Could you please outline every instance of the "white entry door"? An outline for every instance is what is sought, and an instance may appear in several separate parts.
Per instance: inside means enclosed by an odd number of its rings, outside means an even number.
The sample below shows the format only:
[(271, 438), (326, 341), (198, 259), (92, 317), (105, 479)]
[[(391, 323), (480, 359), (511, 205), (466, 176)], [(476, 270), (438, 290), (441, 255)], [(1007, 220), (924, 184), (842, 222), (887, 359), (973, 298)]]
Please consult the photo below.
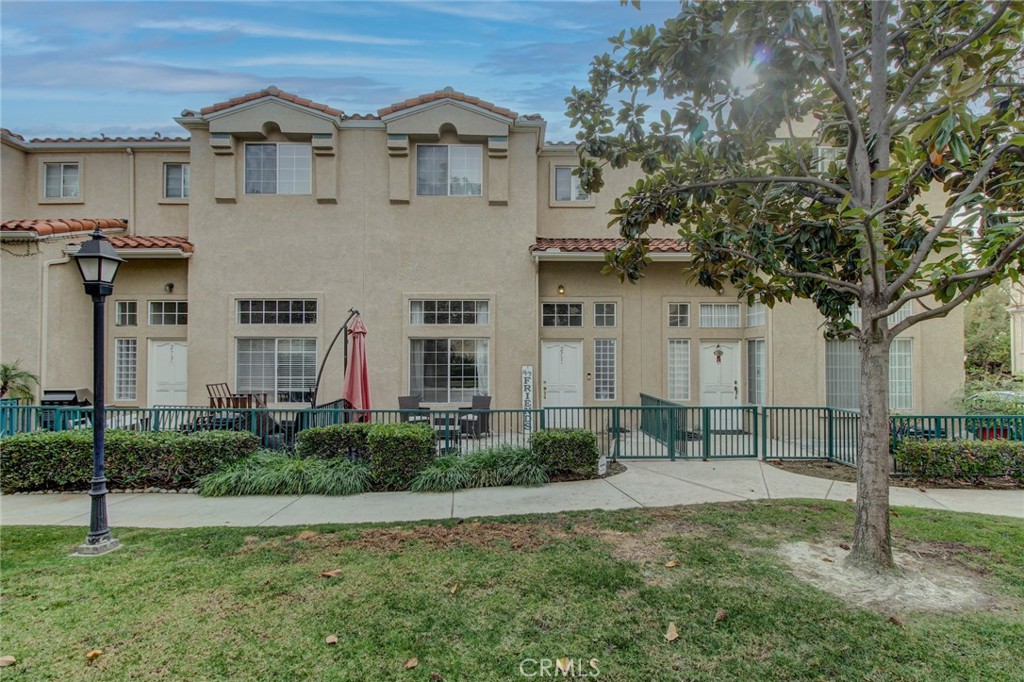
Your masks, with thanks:
[(150, 340), (148, 348), (148, 401), (150, 406), (161, 405), (182, 406), (187, 404), (187, 343), (183, 341)]
[(553, 408), (580, 407), (583, 403), (582, 386), (583, 372), (582, 341), (547, 340), (542, 342), (542, 405), (546, 408), (545, 423), (548, 428), (578, 428), (582, 421), (582, 410), (546, 409)]
[[(720, 342), (702, 342), (700, 346), (700, 384), (701, 406), (740, 407), (740, 343), (736, 341), (722, 341)], [(740, 410), (711, 411), (711, 427), (715, 430), (734, 430), (739, 428), (742, 423)]]

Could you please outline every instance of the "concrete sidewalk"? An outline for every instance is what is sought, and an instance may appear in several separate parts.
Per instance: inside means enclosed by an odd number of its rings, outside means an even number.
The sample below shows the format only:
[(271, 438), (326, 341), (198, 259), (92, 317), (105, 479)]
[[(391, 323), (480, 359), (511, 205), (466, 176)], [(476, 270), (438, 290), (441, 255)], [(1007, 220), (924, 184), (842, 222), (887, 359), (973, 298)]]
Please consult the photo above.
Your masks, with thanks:
[[(855, 498), (854, 484), (789, 473), (755, 460), (726, 460), (715, 462), (689, 461), (626, 461), (627, 472), (605, 479), (552, 484), (537, 488), (508, 487), (463, 490), (453, 493), (371, 493), (347, 497), (287, 496), (207, 498), (189, 494), (109, 494), (108, 511), (111, 527), (287, 526), (333, 523), (387, 522), (553, 512), (572, 510), (650, 507), (760, 499), (799, 498), (843, 500)], [(897, 505), (982, 513), (1024, 518), (1024, 491), (928, 489), (925, 493), (914, 488), (890, 488), (891, 503)], [(0, 523), (7, 525), (89, 525), (89, 497), (81, 494), (51, 495), (0, 495)]]

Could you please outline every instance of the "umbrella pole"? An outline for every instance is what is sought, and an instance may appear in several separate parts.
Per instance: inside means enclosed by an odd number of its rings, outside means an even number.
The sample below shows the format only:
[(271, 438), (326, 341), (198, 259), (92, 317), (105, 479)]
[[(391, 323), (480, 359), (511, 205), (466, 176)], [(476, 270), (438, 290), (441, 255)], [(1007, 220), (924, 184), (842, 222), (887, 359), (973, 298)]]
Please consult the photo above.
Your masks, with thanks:
[[(311, 400), (311, 408), (315, 409), (318, 392), (319, 387), (328, 357), (338, 339), (347, 329), (349, 322), (360, 312), (354, 308), (350, 308), (349, 315), (332, 340), (325, 353), (318, 371)], [(345, 333), (344, 345), (345, 354), (344, 363), (344, 368), (347, 372), (347, 357), (348, 337)]]

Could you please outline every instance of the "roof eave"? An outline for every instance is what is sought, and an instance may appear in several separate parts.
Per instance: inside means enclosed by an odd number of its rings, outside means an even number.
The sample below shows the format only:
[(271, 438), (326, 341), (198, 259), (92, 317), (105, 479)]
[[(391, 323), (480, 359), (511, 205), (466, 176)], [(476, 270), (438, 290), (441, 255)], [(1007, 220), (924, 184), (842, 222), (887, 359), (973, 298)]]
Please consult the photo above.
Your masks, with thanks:
[[(188, 259), (192, 256), (192, 252), (185, 251), (180, 248), (145, 248), (132, 247), (128, 248), (114, 248), (117, 255), (127, 260), (142, 259)], [(64, 250), (65, 255), (74, 256), (80, 250), (80, 245), (76, 244), (67, 246)]]
[(516, 123), (516, 119), (508, 117), (474, 104), (450, 98), (444, 98), (424, 103), (399, 110), (380, 116), (380, 120), (386, 124), (411, 115), (449, 104), (486, 117), (499, 122), (512, 126)]
[[(592, 261), (604, 261), (606, 252), (595, 252), (559, 251), (548, 250), (544, 251), (534, 251), (532, 255), (535, 261), (540, 262), (544, 261), (551, 262)], [(652, 252), (648, 254), (652, 261), (685, 262), (692, 260), (692, 255), (688, 252)]]
[(265, 104), (270, 100), (287, 107), (322, 119), (334, 123), (335, 127), (340, 127), (344, 115), (334, 115), (272, 95), (267, 96), (234, 105), (230, 107), (206, 114), (201, 114), (201, 119), (208, 122)]

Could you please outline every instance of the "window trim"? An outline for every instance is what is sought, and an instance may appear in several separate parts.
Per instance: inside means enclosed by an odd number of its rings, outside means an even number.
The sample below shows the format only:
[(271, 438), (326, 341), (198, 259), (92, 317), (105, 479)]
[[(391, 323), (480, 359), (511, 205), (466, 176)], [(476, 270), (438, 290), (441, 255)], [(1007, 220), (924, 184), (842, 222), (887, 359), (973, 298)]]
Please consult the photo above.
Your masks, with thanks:
[[(491, 336), (428, 336), (416, 335), (408, 337), (406, 347), (406, 368), (408, 372), (406, 383), (409, 394), (415, 394), (415, 389), (412, 384), (413, 378), (412, 364), (413, 360), (413, 343), (418, 342), (434, 342), (445, 341), (447, 348), (446, 401), (439, 402), (427, 398), (424, 386), (421, 398), (422, 404), (435, 405), (451, 405), (467, 402), (463, 400), (452, 400), (451, 345), (453, 341), (471, 341), (477, 344), (484, 343), (487, 363), (483, 387), (478, 386), (473, 390), (480, 395), (491, 395), (492, 385), (491, 376), (494, 370), (493, 344)], [(478, 344), (475, 352), (479, 352)]]
[[(162, 165), (162, 181), (160, 203), (177, 204), (184, 204), (189, 202), (190, 198), (190, 186), (191, 182), (190, 161), (165, 161)], [(167, 191), (167, 174), (169, 166), (181, 166), (183, 169), (181, 188), (183, 195), (178, 197), (168, 196)]]
[[(115, 301), (115, 313), (114, 317), (115, 327), (138, 327), (138, 300), (128, 299), (124, 299)], [(134, 311), (122, 310), (123, 305), (126, 309), (129, 305), (134, 306)], [(129, 315), (134, 317), (134, 321), (128, 322)], [(122, 322), (122, 314), (126, 321)]]
[[(147, 314), (146, 318), (148, 326), (171, 327), (182, 327), (188, 325), (188, 299), (159, 299), (148, 301), (146, 310)], [(153, 322), (153, 305), (158, 304), (165, 305), (169, 303), (175, 303), (175, 316), (181, 315), (180, 307), (183, 303), (185, 307), (184, 313), (186, 321), (183, 324), (176, 321), (172, 324), (167, 324), (163, 322)], [(167, 315), (166, 311), (161, 310), (160, 315)]]
[[(692, 311), (692, 307), (689, 302), (669, 301), (666, 305), (666, 313), (665, 324), (668, 329), (683, 329), (691, 327)], [(672, 319), (673, 315), (672, 310), (673, 306), (677, 306), (684, 307), (686, 311), (685, 316), (685, 324), (680, 324), (672, 325)], [(678, 311), (675, 317), (679, 317)]]
[[(469, 328), (490, 327), (492, 318), (492, 302), (490, 298), (468, 296), (464, 297), (450, 296), (440, 296), (436, 297), (424, 296), (415, 296), (407, 298), (406, 315), (406, 324), (417, 328), (426, 327), (452, 328), (464, 327)], [(462, 322), (451, 322), (451, 305), (457, 301), (463, 308), (460, 314), (466, 315), (465, 303), (474, 303), (472, 314), (477, 315), (477, 321), (472, 323)], [(422, 309), (417, 313), (413, 308), (416, 303), (424, 304), (430, 302), (435, 303), (435, 322), (418, 321), (414, 318), (418, 314), (425, 320), (428, 311)], [(436, 304), (444, 301), (448, 306), (449, 311), (440, 311), (436, 309)], [(444, 322), (437, 321), (437, 316), (443, 313), (448, 316), (449, 321)], [(484, 311), (479, 310), (483, 303)], [(485, 321), (479, 321), (482, 316)]]
[[(83, 157), (62, 157), (44, 158), (40, 160), (39, 173), (39, 204), (79, 204), (84, 203), (84, 186), (85, 173)], [(77, 165), (78, 179), (77, 196), (55, 196), (51, 197), (46, 195), (46, 175), (47, 167), (54, 165)]]
[[(700, 302), (698, 306), (698, 327), (701, 329), (742, 329), (742, 316), (739, 303)], [(709, 307), (713, 309), (716, 305), (729, 309), (735, 309), (736, 313), (736, 325), (704, 324), (704, 313), (705, 307)], [(714, 312), (710, 317), (714, 318)]]
[[(263, 297), (256, 298), (246, 297), (235, 298), (235, 310), (234, 321), (237, 325), (247, 328), (263, 325), (280, 326), (303, 326), (319, 324), (320, 318), (319, 301), (316, 297), (287, 298)], [(290, 316), (298, 314), (304, 318), (310, 312), (305, 310), (305, 304), (311, 302), (315, 305), (311, 312), (315, 319), (311, 321), (303, 320), (299, 322), (287, 321), (263, 322), (242, 321), (243, 313), (251, 315), (255, 312), (251, 308), (251, 303), (259, 303), (263, 305), (263, 309), (260, 314), (266, 315), (266, 302), (282, 303), (286, 301), (289, 305), (289, 310), (282, 314)], [(243, 302), (250, 303), (250, 311), (241, 310)], [(290, 308), (296, 303), (301, 303), (301, 310), (295, 311)], [(278, 316), (283, 312), (278, 309), (272, 313)]]
[[(270, 141), (259, 141), (245, 142), (242, 152), (242, 185), (243, 195), (247, 197), (260, 196), (284, 196), (289, 197), (310, 196), (314, 195), (314, 180), (316, 175), (312, 142)], [(272, 145), (278, 148), (285, 146), (305, 147), (309, 153), (309, 178), (308, 191), (298, 192), (280, 192), (280, 160), (282, 156), (275, 150), (275, 189), (274, 193), (266, 192), (249, 192), (247, 182), (248, 156), (247, 151), (251, 146)]]
[[(438, 197), (462, 199), (479, 199), (485, 197), (485, 181), (486, 169), (484, 149), (484, 145), (463, 143), (444, 143), (424, 142), (415, 144), (415, 152), (413, 162), (413, 176), (414, 193), (416, 197), (431, 198)], [(451, 194), (452, 185), (451, 178), (451, 151), (452, 147), (474, 148), (479, 152), (480, 172), (480, 192), (476, 194)], [(445, 147), (447, 156), (447, 163), (446, 194), (421, 194), (419, 187), (419, 149), (428, 147)]]
[(243, 390), (240, 383), (239, 360), (240, 341), (273, 341), (273, 363), (274, 371), (272, 392), (267, 393), (267, 403), (290, 405), (308, 405), (308, 398), (298, 401), (282, 401), (277, 399), (282, 391), (279, 384), (279, 349), (281, 341), (301, 341), (313, 343), (313, 366), (312, 383), (308, 390), (311, 395), (314, 387), (316, 371), (320, 360), (318, 338), (314, 336), (279, 336), (258, 335), (254, 336), (235, 336), (234, 360), (235, 384), (239, 392)]
[[(579, 329), (584, 327), (584, 321), (586, 317), (585, 308), (587, 307), (583, 301), (542, 301), (540, 309), (540, 326), (544, 329)], [(568, 306), (576, 305), (580, 306), (579, 320), (579, 324), (571, 324), (573, 313), (567, 308), (565, 315), (571, 322), (565, 325), (557, 324), (545, 325), (545, 307), (550, 305), (557, 306), (561, 305)], [(553, 315), (557, 322), (559, 315), (557, 308)]]

